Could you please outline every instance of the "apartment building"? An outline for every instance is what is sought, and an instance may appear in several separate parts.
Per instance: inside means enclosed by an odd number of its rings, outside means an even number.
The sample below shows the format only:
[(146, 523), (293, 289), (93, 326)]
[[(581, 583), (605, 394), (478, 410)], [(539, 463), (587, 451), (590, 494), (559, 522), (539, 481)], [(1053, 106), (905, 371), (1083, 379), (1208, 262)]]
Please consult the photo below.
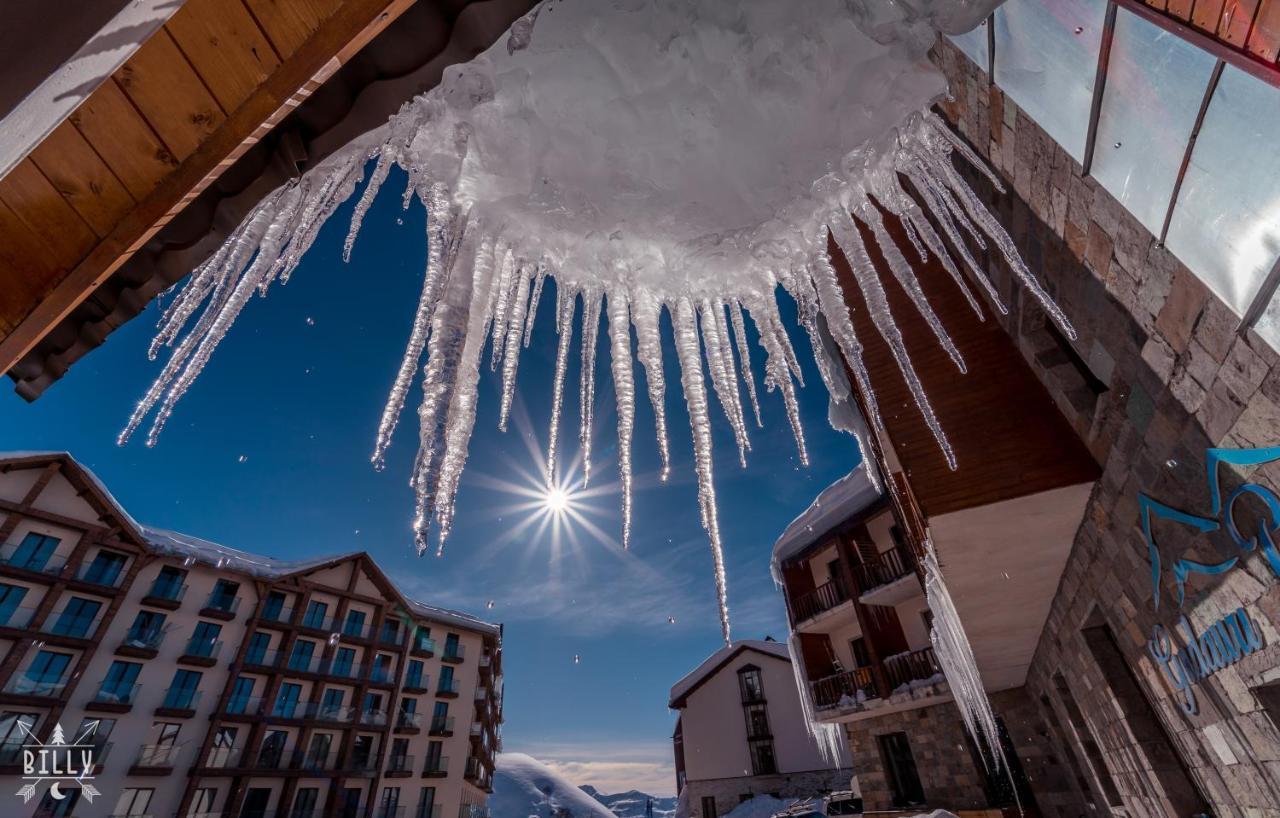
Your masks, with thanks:
[(63, 786), (64, 800), (44, 790), (24, 806), (16, 799), (7, 814), (46, 816), (190, 816), (197, 818), (471, 818), (485, 812), (502, 722), (502, 626), (408, 599), (364, 552), (287, 563), (136, 523), (89, 470), (64, 452), (0, 455), (0, 780), (15, 793), (22, 784), (22, 748), (35, 736), (46, 741), (58, 724), (66, 738), (93, 745), (92, 802), (80, 788)]
[(787, 645), (767, 640), (737, 640), (721, 648), (672, 687), (668, 706), (679, 713), (672, 739), (681, 815), (697, 818), (717, 818), (753, 795), (770, 794), (776, 797), (803, 797), (849, 789), (853, 773), (844, 752), (828, 759), (808, 730)]

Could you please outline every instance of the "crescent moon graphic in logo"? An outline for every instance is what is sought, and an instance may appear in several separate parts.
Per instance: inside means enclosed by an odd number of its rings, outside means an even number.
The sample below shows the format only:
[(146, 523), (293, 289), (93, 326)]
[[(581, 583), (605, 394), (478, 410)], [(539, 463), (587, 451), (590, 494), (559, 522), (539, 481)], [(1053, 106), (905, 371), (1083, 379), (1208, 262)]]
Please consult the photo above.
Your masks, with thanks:
[(53, 782), (50, 787), (49, 794), (54, 800), (62, 800), (68, 796), (60, 790), (60, 782)]

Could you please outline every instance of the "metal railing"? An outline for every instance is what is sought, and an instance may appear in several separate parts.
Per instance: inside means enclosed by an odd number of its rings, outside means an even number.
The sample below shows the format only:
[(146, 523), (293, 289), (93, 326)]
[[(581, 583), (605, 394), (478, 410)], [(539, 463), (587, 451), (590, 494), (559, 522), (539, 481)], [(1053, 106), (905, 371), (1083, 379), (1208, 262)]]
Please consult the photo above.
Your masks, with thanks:
[(126, 635), (121, 643), (123, 647), (127, 647), (146, 650), (158, 650), (167, 633), (163, 628), (158, 628), (131, 629)]
[(196, 637), (192, 636), (188, 641), (184, 649), (183, 656), (214, 659), (219, 655), (223, 644), (221, 640)]
[(178, 602), (184, 598), (188, 589), (188, 585), (177, 582), (162, 580), (158, 577), (152, 584), (146, 596), (150, 598)]
[(455, 717), (449, 716), (447, 717), (433, 717), (430, 723), (429, 734), (434, 736), (445, 735), (450, 735), (454, 732)]
[(176, 710), (194, 710), (198, 707), (203, 691), (187, 688), (167, 688), (161, 707)]
[(160, 745), (153, 744), (140, 746), (135, 766), (157, 768), (172, 767), (179, 748), (175, 745)]
[(919, 681), (929, 679), (942, 672), (932, 647), (927, 647), (922, 649), (887, 658), (883, 663), (890, 690), (895, 690), (914, 681)]
[(889, 584), (915, 571), (916, 563), (914, 552), (908, 544), (902, 544), (881, 554), (874, 560), (853, 565), (853, 571), (860, 591), (864, 593), (877, 587)]
[(389, 757), (385, 771), (389, 773), (394, 772), (412, 772), (415, 765), (415, 756), (406, 754), (393, 754)]
[(447, 661), (462, 661), (465, 656), (465, 646), (460, 643), (453, 646), (452, 649), (447, 645), (441, 659)]
[(237, 612), (240, 602), (240, 596), (228, 597), (223, 594), (218, 593), (215, 588), (208, 598), (204, 607), (208, 609), (220, 611), (233, 614)]
[(871, 668), (863, 667), (825, 677), (810, 683), (814, 706), (819, 709), (837, 707), (844, 701), (850, 700), (856, 702), (862, 699), (874, 698), (878, 696)]
[(800, 595), (794, 600), (793, 605), (797, 623), (807, 620), (835, 607), (849, 599), (849, 594), (844, 582), (837, 576), (813, 590)]
[(420, 728), (421, 724), (421, 714), (414, 712), (399, 711), (396, 718), (395, 727), (402, 729), (409, 729)]
[(441, 756), (433, 759), (429, 755), (423, 771), (424, 775), (444, 775), (448, 773), (449, 757), (445, 756)]
[(107, 680), (103, 680), (93, 700), (94, 703), (98, 703), (122, 705), (133, 705), (136, 701), (141, 689), (141, 684), (121, 685), (115, 685), (107, 686)]
[(51, 555), (42, 563), (37, 559), (32, 559), (33, 555), (21, 560), (16, 560), (17, 552), (21, 546), (20, 542), (0, 547), (0, 562), (11, 567), (42, 573), (55, 575), (60, 574), (68, 559), (55, 554)]
[(81, 566), (75, 575), (78, 580), (91, 584), (113, 588), (119, 587), (124, 578), (123, 565), (106, 566), (92, 561)]
[(25, 675), (20, 675), (12, 677), (4, 688), (4, 692), (22, 695), (45, 697), (58, 697), (65, 688), (67, 683), (66, 679), (50, 680), (33, 679)]

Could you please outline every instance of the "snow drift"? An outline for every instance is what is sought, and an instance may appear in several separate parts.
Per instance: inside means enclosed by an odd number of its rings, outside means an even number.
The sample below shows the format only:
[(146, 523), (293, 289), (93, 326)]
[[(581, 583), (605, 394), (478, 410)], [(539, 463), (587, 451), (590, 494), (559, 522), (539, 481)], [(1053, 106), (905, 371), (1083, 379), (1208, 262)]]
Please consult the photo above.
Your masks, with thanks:
[(615, 814), (602, 804), (539, 761), (525, 754), (515, 753), (503, 753), (498, 756), (493, 782), (494, 790), (488, 801), (491, 818), (615, 818)]

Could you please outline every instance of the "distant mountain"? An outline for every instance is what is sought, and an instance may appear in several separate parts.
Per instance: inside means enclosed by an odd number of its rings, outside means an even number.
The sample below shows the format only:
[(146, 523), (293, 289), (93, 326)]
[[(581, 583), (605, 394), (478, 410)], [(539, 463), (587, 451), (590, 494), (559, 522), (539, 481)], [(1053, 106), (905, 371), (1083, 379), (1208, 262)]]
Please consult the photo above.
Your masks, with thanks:
[[(542, 763), (527, 755), (516, 753), (502, 753), (498, 757), (493, 783), (494, 790), (488, 801), (490, 813), (494, 818), (617, 818), (606, 806), (578, 788)], [(640, 815), (643, 818), (643, 800)]]
[(657, 797), (635, 790), (614, 794), (603, 794), (591, 785), (583, 785), (580, 789), (607, 807), (619, 818), (646, 818), (646, 801), (652, 798), (654, 818), (674, 818), (677, 802), (677, 797)]

